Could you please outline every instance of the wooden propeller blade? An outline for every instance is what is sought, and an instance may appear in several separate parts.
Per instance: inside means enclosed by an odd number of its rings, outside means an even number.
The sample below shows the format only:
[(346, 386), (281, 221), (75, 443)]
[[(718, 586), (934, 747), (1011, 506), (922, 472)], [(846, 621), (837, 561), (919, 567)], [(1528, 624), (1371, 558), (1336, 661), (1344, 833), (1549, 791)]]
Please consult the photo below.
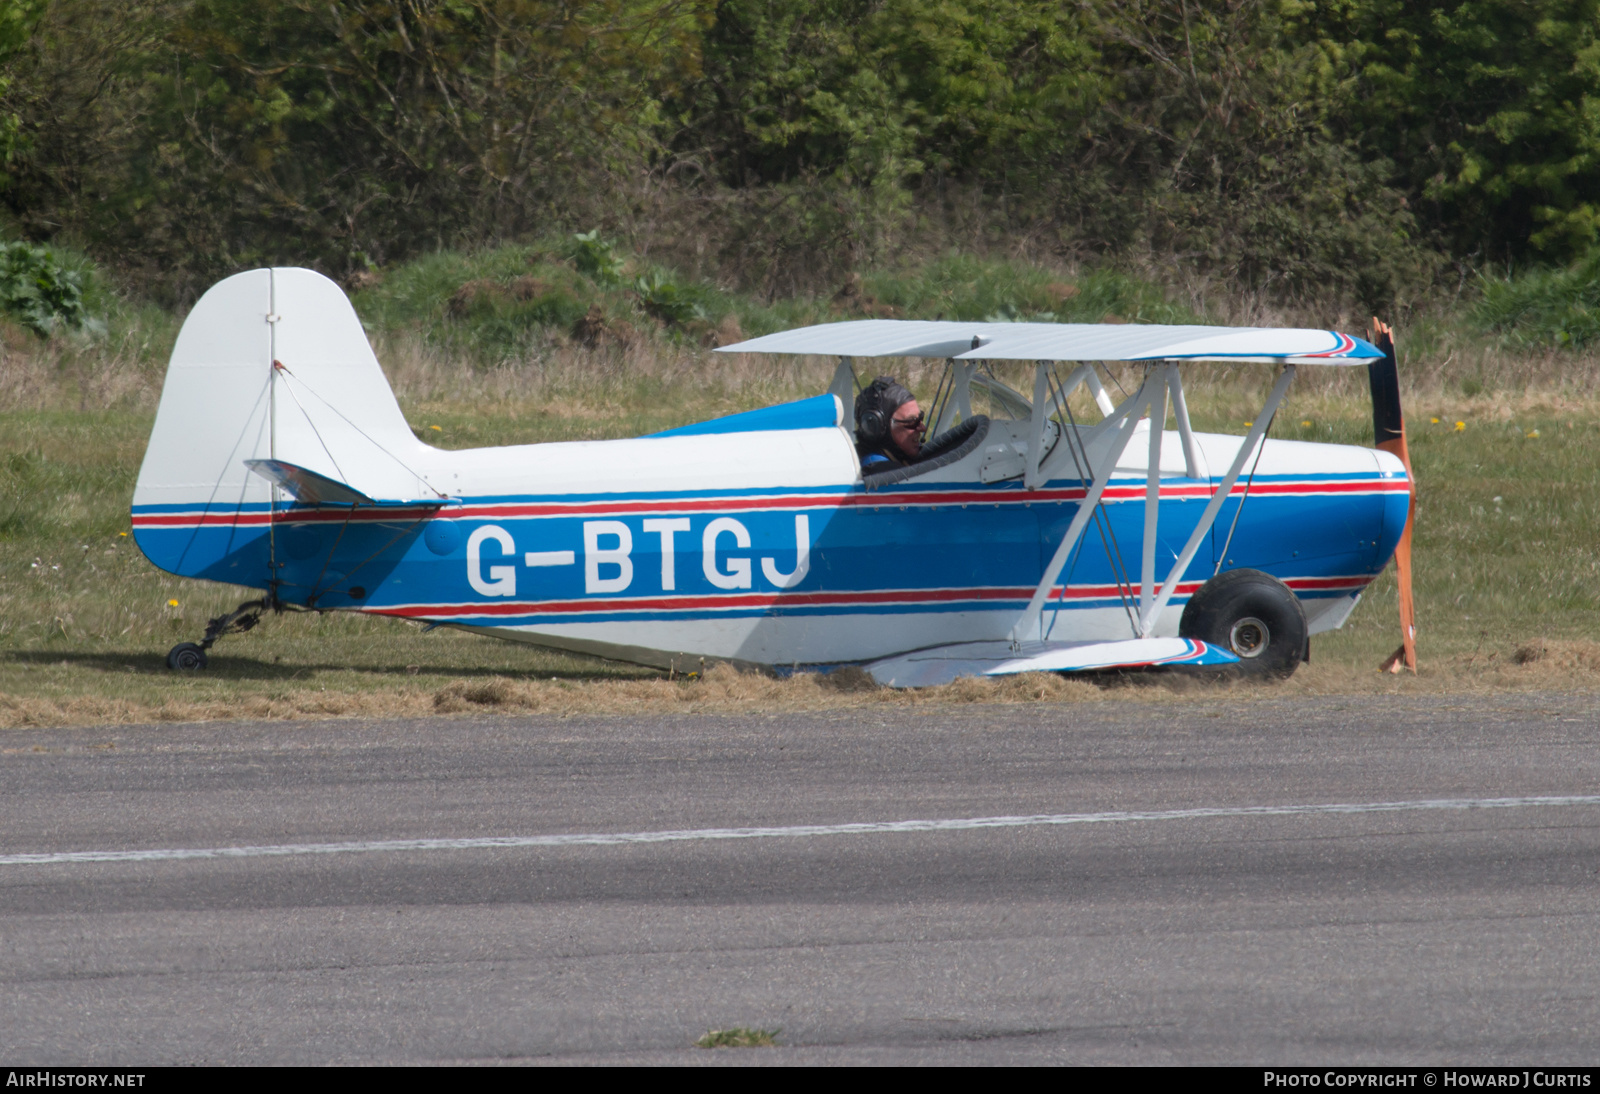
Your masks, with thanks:
[(1397, 673), (1404, 668), (1416, 673), (1417, 667), (1415, 619), (1411, 577), (1412, 545), (1416, 506), (1415, 494), (1416, 482), (1407, 449), (1398, 383), (1397, 359), (1391, 327), (1373, 317), (1370, 341), (1386, 355), (1368, 366), (1374, 411), (1375, 447), (1396, 455), (1404, 464), (1410, 483), (1410, 498), (1406, 523), (1394, 555), (1399, 593), (1399, 608), (1403, 644), (1381, 664), (1380, 671)]

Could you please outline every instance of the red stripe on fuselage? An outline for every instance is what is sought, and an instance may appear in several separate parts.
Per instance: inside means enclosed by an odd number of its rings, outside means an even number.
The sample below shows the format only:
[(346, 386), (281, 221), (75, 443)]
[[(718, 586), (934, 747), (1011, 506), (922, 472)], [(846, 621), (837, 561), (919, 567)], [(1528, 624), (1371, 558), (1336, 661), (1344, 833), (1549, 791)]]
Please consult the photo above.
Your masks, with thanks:
[(353, 512), (328, 510), (316, 511), (302, 511), (282, 510), (275, 513), (259, 512), (180, 513), (176, 514), (133, 514), (131, 520), (134, 527), (260, 526), (289, 523), (362, 521), (369, 522), (414, 523), (438, 511), (438, 506), (420, 506), (408, 508), (358, 509)]
[(844, 593), (736, 593), (712, 595), (617, 598), (531, 602), (440, 605), (408, 605), (377, 609), (385, 614), (420, 616), (442, 614), (479, 616), (585, 612), (742, 609), (788, 606), (793, 607), (896, 603), (930, 603), (981, 600), (1027, 600), (1033, 589), (1005, 588), (910, 590), (878, 590)]
[[(574, 600), (464, 604), (414, 604), (362, 609), (373, 613), (415, 618), (507, 616), (606, 612), (744, 610), (778, 607), (836, 607), (895, 604), (916, 605), (970, 602), (1026, 602), (1034, 593), (1033, 586), (917, 590), (913, 589), (799, 593), (736, 593), (712, 595), (606, 598)], [(1060, 585), (1052, 589), (1050, 602), (1115, 599), (1123, 593), (1116, 584), (1071, 586), (1064, 591)], [(1373, 579), (1368, 575), (1328, 578), (1290, 578), (1285, 581), (1292, 589), (1311, 591), (1364, 588)], [(1175, 592), (1178, 596), (1190, 596), (1203, 584), (1199, 581), (1180, 582)], [(1137, 591), (1128, 594), (1137, 601)]]
[[(345, 511), (307, 511), (133, 514), (134, 527), (258, 526), (316, 522), (416, 522), (435, 512), (446, 519), (515, 519), (570, 516), (608, 516), (643, 513), (758, 511), (864, 507), (868, 508), (939, 507), (1077, 502), (1087, 495), (1083, 487), (1034, 490), (916, 492), (610, 501), (470, 504), (440, 510), (433, 506)], [(1411, 484), (1404, 479), (1372, 479), (1368, 480), (1235, 483), (1230, 495), (1299, 496), (1407, 493)], [(1163, 484), (1161, 499), (1210, 499), (1216, 488), (1205, 483)], [(1144, 485), (1109, 485), (1102, 496), (1110, 502), (1142, 500), (1146, 494)]]

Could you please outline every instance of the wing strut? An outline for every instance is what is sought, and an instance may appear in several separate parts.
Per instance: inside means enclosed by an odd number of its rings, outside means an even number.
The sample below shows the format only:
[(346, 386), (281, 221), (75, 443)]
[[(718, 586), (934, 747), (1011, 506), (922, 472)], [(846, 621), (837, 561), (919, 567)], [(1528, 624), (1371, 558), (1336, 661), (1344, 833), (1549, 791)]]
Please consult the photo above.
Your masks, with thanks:
[(844, 409), (844, 418), (854, 429), (853, 408), (858, 386), (853, 367), (853, 357), (841, 356), (827, 393), (835, 395)]
[[(1233, 462), (1211, 498), (1198, 523), (1158, 591), (1154, 587), (1154, 552), (1159, 510), (1159, 459), (1169, 395), (1182, 384), (1177, 364), (1167, 363), (1151, 366), (1140, 389), (1094, 430), (1118, 429), (1093, 476), (1093, 482), (1043, 574), (1029, 602), (1010, 633), (1014, 644), (1036, 640), (1043, 606), (1064, 565), (1085, 530), (1113, 472), (1131, 440), (1142, 416), (1149, 412), (1151, 437), (1145, 501), (1145, 521), (1138, 637), (1149, 638), (1198, 549), (1207, 536), (1249, 458), (1262, 443), (1268, 425), (1294, 379), (1295, 365), (1286, 363), (1263, 408), (1241, 444)], [(1179, 394), (1171, 400), (1178, 411), (1186, 465), (1193, 461), (1186, 409)], [(1054, 458), (1038, 471), (1041, 480), (1048, 480)], [(1199, 468), (1185, 466), (1193, 478)]]
[(1145, 408), (1149, 406), (1157, 389), (1165, 393), (1166, 375), (1161, 367), (1150, 368), (1141, 387), (1097, 427), (1097, 431), (1116, 427), (1117, 432), (1098, 469), (1094, 470), (1092, 483), (1026, 607), (1010, 633), (1013, 644), (1036, 640), (1043, 606), (1054, 583), (1093, 515), (1115, 467), (1132, 439)]
[[(1140, 622), (1140, 638), (1151, 637), (1155, 622), (1170, 601), (1183, 575), (1205, 537), (1209, 535), (1216, 518), (1248, 459), (1263, 441), (1264, 434), (1294, 377), (1295, 366), (1287, 363), (1271, 391), (1267, 401), (1241, 445), (1231, 466), (1210, 500), (1190, 538), (1175, 562), (1159, 592), (1142, 615)], [(1150, 537), (1147, 531), (1146, 559), (1150, 557)]]

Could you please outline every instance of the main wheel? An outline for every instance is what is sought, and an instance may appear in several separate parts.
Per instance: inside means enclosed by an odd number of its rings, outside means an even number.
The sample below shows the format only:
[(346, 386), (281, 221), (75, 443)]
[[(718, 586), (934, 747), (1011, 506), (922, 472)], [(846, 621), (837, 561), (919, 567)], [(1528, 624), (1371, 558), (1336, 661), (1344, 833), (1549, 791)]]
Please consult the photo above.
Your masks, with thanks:
[(1290, 677), (1304, 658), (1308, 640), (1308, 626), (1298, 598), (1283, 582), (1268, 574), (1252, 569), (1237, 569), (1220, 574), (1206, 582), (1188, 602), (1181, 618), (1179, 632), (1182, 637), (1197, 639), (1229, 650), (1241, 659), (1235, 670), (1245, 677), (1269, 679)]
[(167, 665), (169, 669), (181, 671), (193, 671), (207, 668), (207, 656), (205, 650), (198, 644), (186, 642), (172, 648), (167, 657)]

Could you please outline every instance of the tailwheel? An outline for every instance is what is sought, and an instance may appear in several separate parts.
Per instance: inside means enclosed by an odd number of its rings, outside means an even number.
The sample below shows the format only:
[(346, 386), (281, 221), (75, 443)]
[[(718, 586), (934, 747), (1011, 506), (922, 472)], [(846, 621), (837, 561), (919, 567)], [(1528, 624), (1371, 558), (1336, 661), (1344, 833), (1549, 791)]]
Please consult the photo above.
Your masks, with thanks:
[(207, 668), (208, 661), (205, 649), (197, 643), (185, 642), (177, 645), (170, 650), (167, 656), (167, 665), (169, 669), (180, 671), (194, 671)]
[(208, 664), (207, 652), (222, 636), (250, 631), (259, 623), (263, 612), (270, 608), (282, 610), (279, 602), (273, 596), (267, 598), (245, 602), (229, 613), (209, 620), (205, 634), (200, 643), (187, 642), (178, 644), (169, 651), (166, 662), (169, 669), (177, 671), (194, 671), (205, 669)]

